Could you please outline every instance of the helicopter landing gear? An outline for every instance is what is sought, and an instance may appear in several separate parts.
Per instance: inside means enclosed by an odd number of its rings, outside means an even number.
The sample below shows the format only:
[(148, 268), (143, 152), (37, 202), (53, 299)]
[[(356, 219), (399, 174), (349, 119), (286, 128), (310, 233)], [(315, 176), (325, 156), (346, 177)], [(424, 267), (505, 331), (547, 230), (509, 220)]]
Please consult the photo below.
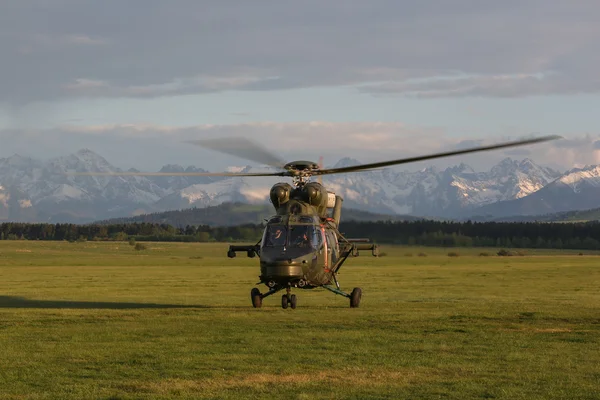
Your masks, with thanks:
[[(256, 308), (262, 308), (262, 299), (278, 292), (284, 288), (281, 286), (275, 286), (265, 293), (263, 295), (258, 288), (252, 288), (250, 295), (253, 307)], [(297, 300), (296, 295), (291, 294), (291, 287), (288, 286), (286, 291), (288, 292), (282, 296), (282, 308), (286, 309), (288, 306), (295, 310), (297, 304)]]
[(325, 285), (322, 287), (334, 293), (345, 297), (350, 299), (350, 308), (358, 308), (359, 306), (362, 295), (362, 291), (359, 287), (354, 288), (352, 292), (349, 294), (336, 287), (335, 287), (329, 285)]
[(282, 296), (282, 309), (287, 309), (289, 305), (292, 309), (295, 309), (297, 305), (297, 298), (295, 294), (290, 294), (291, 290), (290, 286), (287, 289), (287, 293), (283, 295)]
[(271, 295), (281, 290), (283, 288), (281, 287), (275, 287), (263, 294), (261, 294), (259, 289), (257, 288), (253, 288), (250, 295), (252, 303), (254, 308), (261, 308), (262, 304), (262, 299)]

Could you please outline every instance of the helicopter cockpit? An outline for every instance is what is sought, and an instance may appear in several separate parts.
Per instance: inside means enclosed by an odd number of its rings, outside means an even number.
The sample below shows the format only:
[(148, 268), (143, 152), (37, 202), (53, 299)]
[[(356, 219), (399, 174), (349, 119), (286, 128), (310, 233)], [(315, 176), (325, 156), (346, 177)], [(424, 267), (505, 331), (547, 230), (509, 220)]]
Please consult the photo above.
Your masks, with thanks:
[(291, 224), (284, 224), (281, 219), (276, 220), (274, 219), (270, 220), (264, 232), (262, 243), (263, 249), (272, 248), (278, 248), (281, 250), (290, 249), (305, 249), (309, 251), (319, 250), (323, 244), (322, 232), (319, 225), (315, 224), (312, 217), (306, 217), (305, 221), (300, 219), (296, 222)]
[(277, 225), (270, 225), (265, 230), (263, 242), (263, 247), (305, 248), (312, 250), (317, 250), (321, 247), (322, 241), (321, 233), (318, 226), (310, 225), (295, 225), (291, 226)]

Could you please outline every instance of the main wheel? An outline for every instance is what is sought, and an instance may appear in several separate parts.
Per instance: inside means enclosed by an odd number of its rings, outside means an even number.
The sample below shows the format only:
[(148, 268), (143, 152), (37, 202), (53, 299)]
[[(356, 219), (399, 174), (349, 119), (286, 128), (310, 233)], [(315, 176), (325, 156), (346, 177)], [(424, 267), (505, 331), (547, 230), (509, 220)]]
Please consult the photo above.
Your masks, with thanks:
[(357, 287), (358, 288), (354, 288), (351, 294), (350, 299), (350, 307), (353, 308), (358, 308), (361, 300), (362, 293), (361, 289)]
[(254, 308), (260, 308), (262, 305), (262, 300), (260, 290), (257, 288), (253, 288), (251, 291), (251, 300)]
[(283, 295), (282, 298), (282, 307), (283, 309), (287, 309), (288, 307), (288, 299), (287, 295)]
[(297, 298), (295, 294), (292, 294), (291, 297), (290, 301), (290, 305), (292, 309), (295, 309), (297, 304)]

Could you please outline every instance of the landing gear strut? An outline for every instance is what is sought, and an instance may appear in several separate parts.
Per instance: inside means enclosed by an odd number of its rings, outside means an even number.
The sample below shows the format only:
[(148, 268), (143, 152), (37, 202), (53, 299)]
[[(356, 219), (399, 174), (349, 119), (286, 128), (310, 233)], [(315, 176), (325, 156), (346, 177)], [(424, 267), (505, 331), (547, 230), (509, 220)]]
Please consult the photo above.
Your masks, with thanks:
[[(262, 308), (262, 299), (282, 290), (284, 288), (281, 286), (277, 286), (270, 289), (267, 293), (261, 294), (259, 288), (252, 288), (250, 295), (252, 304), (254, 308)], [(297, 297), (295, 294), (291, 294), (291, 288), (289, 285), (286, 289), (286, 294), (283, 295), (281, 299), (281, 304), (283, 309), (287, 309), (289, 307), (292, 309), (296, 309), (297, 303)]]
[(271, 295), (283, 289), (283, 288), (279, 286), (280, 287), (275, 287), (271, 289), (267, 292), (263, 294), (261, 294), (259, 289), (257, 288), (253, 288), (250, 295), (253, 307), (256, 308), (261, 308), (262, 304), (262, 299)]
[(324, 288), (334, 293), (345, 297), (350, 299), (350, 308), (358, 308), (359, 306), (362, 295), (362, 290), (358, 287), (354, 288), (352, 292), (349, 294), (343, 291), (338, 287), (334, 287), (329, 285), (325, 285)]

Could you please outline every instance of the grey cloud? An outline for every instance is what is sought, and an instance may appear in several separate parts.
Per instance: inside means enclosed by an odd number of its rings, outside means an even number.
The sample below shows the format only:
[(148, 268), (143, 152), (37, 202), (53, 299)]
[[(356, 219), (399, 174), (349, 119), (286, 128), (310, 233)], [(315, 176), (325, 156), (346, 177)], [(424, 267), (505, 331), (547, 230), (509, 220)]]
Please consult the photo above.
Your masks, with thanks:
[(553, 146), (559, 149), (574, 149), (588, 147), (592, 146), (595, 140), (588, 134), (583, 136), (577, 137), (570, 137), (557, 140), (553, 142)]
[(600, 81), (595, 74), (575, 78), (561, 74), (550, 74), (546, 76), (541, 76), (522, 74), (515, 75), (496, 75), (469, 77), (437, 79), (421, 82), (390, 82), (364, 86), (360, 88), (361, 91), (379, 95), (399, 93), (414, 97), (426, 98), (445, 97), (481, 96), (510, 97), (517, 97), (558, 94), (592, 93), (600, 91)]
[(600, 150), (600, 140), (597, 140), (593, 142), (593, 148), (599, 150)]
[(509, 156), (515, 156), (519, 157), (523, 156), (527, 156), (531, 154), (531, 152), (530, 150), (522, 149), (514, 149), (512, 150), (505, 150), (504, 153), (505, 154)]
[[(127, 2), (82, 0), (21, 0), (4, 4), (0, 16), (0, 53), (3, 61), (0, 73), (0, 101), (19, 103), (70, 96), (157, 96), (237, 89), (246, 90), (268, 90), (326, 85), (366, 84), (376, 82), (392, 82), (362, 90), (379, 93), (415, 90), (431, 95), (471, 95), (516, 96), (528, 93), (564, 93), (599, 90), (594, 74), (599, 64), (600, 3), (587, 1), (577, 3), (515, 0), (493, 3), (474, 0), (445, 1), (316, 1), (235, 1), (217, 2), (140, 0)], [(561, 79), (489, 85), (485, 80), (490, 76), (539, 73), (554, 70)], [(484, 77), (476, 82), (459, 80), (434, 88), (414, 83), (409, 79), (467, 74)], [(236, 84), (199, 84), (205, 77), (221, 82), (228, 79)]]
[(473, 147), (480, 146), (484, 144), (484, 140), (463, 140), (459, 142), (454, 146), (454, 149), (458, 150), (465, 149)]

